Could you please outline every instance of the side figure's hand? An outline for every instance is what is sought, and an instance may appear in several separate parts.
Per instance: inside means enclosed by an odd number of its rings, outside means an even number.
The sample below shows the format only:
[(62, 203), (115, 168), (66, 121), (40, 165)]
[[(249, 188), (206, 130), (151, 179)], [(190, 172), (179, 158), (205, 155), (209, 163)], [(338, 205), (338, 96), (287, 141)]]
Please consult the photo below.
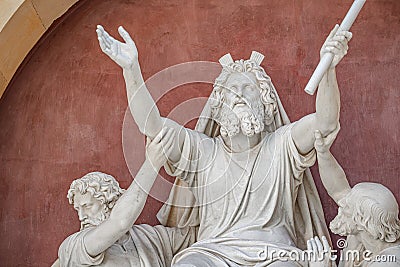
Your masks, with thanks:
[(134, 42), (127, 31), (121, 26), (117, 29), (119, 33), (125, 42), (125, 43), (118, 41), (108, 34), (101, 25), (98, 25), (96, 31), (101, 49), (107, 55), (115, 62), (124, 69), (128, 69), (132, 67), (132, 64), (138, 60), (138, 52), (136, 46)]
[(309, 267), (327, 267), (331, 266), (331, 249), (327, 240), (325, 236), (322, 236), (322, 242), (317, 236), (314, 238), (312, 238), (307, 241), (307, 251), (310, 255), (309, 260)]
[(158, 170), (166, 163), (171, 154), (174, 145), (175, 131), (174, 129), (166, 127), (162, 129), (152, 141), (148, 138), (146, 148), (146, 158), (151, 162), (154, 167)]
[(334, 141), (335, 140), (340, 129), (340, 128), (339, 124), (338, 126), (334, 131), (324, 138), (319, 130), (316, 130), (314, 134), (315, 138), (314, 146), (317, 152), (320, 153), (324, 153), (329, 151)]
[(347, 53), (348, 49), (348, 43), (351, 39), (352, 37), (352, 33), (348, 31), (342, 31), (338, 32), (339, 26), (340, 25), (336, 25), (327, 38), (324, 43), (320, 51), (320, 53), (321, 59), (325, 53), (332, 53), (334, 56), (333, 60), (331, 64), (330, 68), (334, 68), (341, 60)]

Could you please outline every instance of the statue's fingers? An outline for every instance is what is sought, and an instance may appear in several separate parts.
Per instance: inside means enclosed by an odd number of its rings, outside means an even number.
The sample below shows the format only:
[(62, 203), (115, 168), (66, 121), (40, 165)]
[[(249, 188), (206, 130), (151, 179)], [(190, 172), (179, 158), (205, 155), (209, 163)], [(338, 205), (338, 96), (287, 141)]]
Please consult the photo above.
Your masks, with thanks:
[(112, 44), (116, 43), (114, 38), (110, 36), (107, 32), (104, 31), (103, 33), (103, 37), (109, 46), (114, 45)]
[(339, 36), (334, 36), (336, 37), (332, 38), (332, 41), (336, 42), (335, 45), (338, 48), (344, 51), (347, 51), (348, 49), (348, 39), (343, 35)]
[(323, 246), (318, 236), (314, 236), (316, 237), (314, 239), (317, 246), (319, 252), (323, 251)]
[(167, 148), (171, 146), (172, 146), (172, 145), (174, 141), (173, 135), (170, 131), (169, 134), (168, 132), (162, 140), (163, 141), (163, 145)]
[(167, 128), (162, 128), (161, 130), (156, 136), (153, 141), (153, 143), (154, 143), (156, 144), (160, 142), (163, 136), (166, 129)]
[(324, 53), (332, 53), (330, 49), (327, 48), (329, 47), (324, 47), (321, 52)]
[(335, 55), (340, 55), (342, 54), (340, 49), (339, 49), (334, 46), (328, 46), (326, 47), (327, 51), (330, 51), (328, 52), (333, 53)]
[(335, 45), (335, 47), (342, 51), (343, 54), (346, 54), (348, 49), (347, 42), (347, 41), (342, 42), (338, 41)]
[(118, 31), (121, 36), (128, 45), (131, 45), (136, 46), (133, 40), (127, 31), (121, 26), (119, 26), (118, 29)]
[(165, 146), (164, 150), (166, 151), (166, 155), (168, 156), (172, 154), (173, 149), (174, 145), (173, 139), (168, 140), (170, 141)]
[(327, 47), (333, 47), (339, 49), (337, 50), (341, 50), (345, 51), (346, 50), (344, 44), (343, 44), (339, 41), (329, 41), (326, 46)]
[(104, 38), (106, 38), (108, 35), (107, 31), (105, 31), (105, 30), (101, 25), (97, 25), (97, 27), (96, 31), (98, 34), (100, 36)]
[(307, 249), (308, 251), (312, 251), (312, 247), (311, 242), (310, 240), (307, 240)]
[(347, 38), (343, 35), (338, 35), (340, 36), (335, 36), (330, 40), (333, 42), (335, 42), (343, 46), (345, 46), (348, 42)]
[(318, 252), (318, 248), (316, 243), (314, 239), (312, 238), (310, 242), (311, 242), (312, 250), (312, 251), (317, 252)]
[(105, 33), (105, 31), (103, 30), (97, 29), (96, 31), (98, 35), (98, 38), (101, 38), (106, 46), (110, 47), (112, 43), (109, 39)]
[(346, 32), (341, 32), (337, 34), (330, 39), (333, 41), (343, 41), (347, 40), (347, 39), (344, 33)]
[(330, 251), (330, 246), (326, 237), (324, 236), (322, 236), (322, 242), (324, 250), (324, 251), (328, 251), (326, 252)]
[(169, 146), (174, 140), (173, 135), (174, 137), (174, 133), (172, 129), (168, 128), (166, 133), (165, 134), (165, 135), (162, 140), (162, 142), (163, 142), (165, 146)]
[(102, 49), (103, 53), (104, 51), (105, 53), (107, 48), (102, 38), (98, 37), (99, 44), (101, 49)]
[(322, 135), (320, 131), (319, 130), (315, 130), (314, 135), (315, 139), (318, 140), (322, 140)]
[(342, 31), (336, 35), (344, 36), (347, 40), (348, 41), (350, 41), (352, 38), (352, 32), (346, 31)]
[(334, 36), (335, 36), (335, 35), (337, 32), (339, 28), (339, 26), (340, 25), (336, 24), (329, 34), (327, 39), (329, 40), (330, 39)]
[(102, 37), (107, 44), (111, 46), (115, 41), (115, 40), (111, 35), (110, 37), (109, 33), (102, 28), (99, 28), (101, 29), (97, 29), (99, 30)]
[(103, 34), (101, 33), (105, 31), (103, 27), (101, 25), (97, 25), (96, 30), (96, 31), (99, 37), (100, 36)]
[(112, 55), (112, 52), (108, 46), (107, 46), (102, 38), (98, 38), (100, 47), (102, 51), (108, 55)]
[(160, 149), (165, 156), (168, 157), (170, 156), (173, 149), (173, 138), (171, 138), (171, 134), (169, 133), (172, 131), (169, 131), (162, 139), (160, 143), (158, 144), (162, 147)]
[(333, 143), (336, 138), (337, 134), (333, 133), (329, 134), (325, 139), (325, 144), (329, 145), (329, 146)]

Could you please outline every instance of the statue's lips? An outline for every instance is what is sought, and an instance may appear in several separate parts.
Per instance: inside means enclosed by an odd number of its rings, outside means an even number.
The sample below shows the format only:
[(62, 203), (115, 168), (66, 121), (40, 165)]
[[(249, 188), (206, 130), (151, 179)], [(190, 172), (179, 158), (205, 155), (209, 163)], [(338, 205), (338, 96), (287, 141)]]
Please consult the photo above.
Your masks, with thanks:
[(93, 226), (88, 220), (84, 220), (86, 221), (82, 221), (81, 224), (81, 229), (84, 229), (88, 227)]

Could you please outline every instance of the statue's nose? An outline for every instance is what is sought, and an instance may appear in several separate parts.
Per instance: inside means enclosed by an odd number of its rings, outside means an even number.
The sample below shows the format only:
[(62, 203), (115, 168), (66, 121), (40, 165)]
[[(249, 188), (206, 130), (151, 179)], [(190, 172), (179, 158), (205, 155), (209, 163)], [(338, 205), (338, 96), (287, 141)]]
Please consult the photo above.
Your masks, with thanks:
[(243, 91), (240, 87), (236, 92), (237, 96), (240, 98), (244, 97), (243, 96)]
[(81, 221), (87, 218), (86, 214), (81, 210), (79, 210), (78, 213), (79, 220)]

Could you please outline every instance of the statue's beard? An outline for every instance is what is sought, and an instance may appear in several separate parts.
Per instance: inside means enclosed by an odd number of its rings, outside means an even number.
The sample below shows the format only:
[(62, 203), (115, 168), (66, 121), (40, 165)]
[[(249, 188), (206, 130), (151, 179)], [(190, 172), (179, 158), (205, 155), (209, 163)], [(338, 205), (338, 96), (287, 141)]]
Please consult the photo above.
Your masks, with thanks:
[(108, 212), (102, 210), (99, 215), (95, 218), (85, 218), (85, 219), (81, 221), (81, 230), (85, 229), (89, 227), (95, 227), (101, 224), (108, 216)]
[(221, 109), (218, 115), (214, 118), (220, 126), (220, 131), (222, 136), (232, 137), (242, 132), (244, 135), (249, 136), (260, 133), (264, 130), (264, 106), (260, 100), (259, 102), (252, 107), (247, 106), (249, 105), (244, 105), (239, 108), (235, 108), (235, 104), (233, 104), (233, 108), (229, 107), (226, 105), (222, 105)]
[(350, 218), (347, 218), (339, 211), (338, 215), (331, 221), (330, 226), (331, 231), (335, 234), (337, 234), (341, 236), (346, 236), (354, 234), (357, 232), (357, 228)]

